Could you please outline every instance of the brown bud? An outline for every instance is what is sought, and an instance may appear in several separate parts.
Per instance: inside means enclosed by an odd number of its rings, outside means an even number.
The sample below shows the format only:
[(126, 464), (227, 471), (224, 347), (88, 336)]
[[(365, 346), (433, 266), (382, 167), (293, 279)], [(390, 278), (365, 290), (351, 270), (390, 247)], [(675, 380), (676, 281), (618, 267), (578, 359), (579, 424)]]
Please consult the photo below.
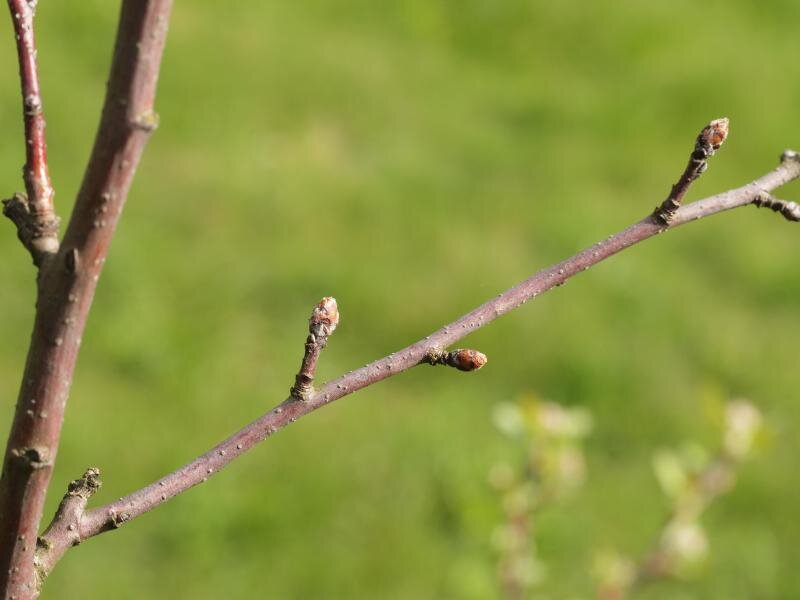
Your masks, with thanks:
[(316, 336), (326, 337), (332, 334), (336, 328), (339, 321), (339, 315), (337, 301), (332, 297), (323, 297), (315, 307), (309, 320), (309, 331)]
[(715, 151), (721, 147), (728, 135), (729, 129), (729, 118), (720, 118), (712, 121), (703, 129), (700, 135), (700, 138), (705, 145), (709, 146)]
[(447, 353), (445, 361), (448, 365), (456, 368), (462, 371), (474, 371), (483, 367), (488, 361), (487, 357), (482, 353), (472, 349), (458, 349)]

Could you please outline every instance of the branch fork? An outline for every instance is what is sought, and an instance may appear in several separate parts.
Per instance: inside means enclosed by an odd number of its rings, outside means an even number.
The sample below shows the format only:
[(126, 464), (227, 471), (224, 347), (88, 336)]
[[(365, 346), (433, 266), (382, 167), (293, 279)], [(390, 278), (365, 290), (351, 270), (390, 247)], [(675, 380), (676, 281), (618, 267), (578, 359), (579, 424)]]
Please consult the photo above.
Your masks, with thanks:
[[(30, 600), (38, 596), (42, 569), (33, 562), (33, 543), (38, 534), (59, 441), (82, 333), (111, 240), (146, 141), (157, 122), (153, 106), (172, 0), (122, 0), (115, 46), (102, 115), (91, 155), (63, 239), (64, 250), (60, 249), (59, 222), (53, 203), (54, 193), (48, 170), (42, 97), (39, 84), (34, 31), (35, 0), (7, 0), (15, 33), (20, 75), (25, 152), (23, 175), (25, 194), (17, 194), (4, 202), (3, 211), (16, 225), (17, 234), (38, 268), (36, 316), (14, 416), (8, 438), (0, 482), (0, 598)], [(142, 115), (136, 127), (127, 121), (128, 114)]]

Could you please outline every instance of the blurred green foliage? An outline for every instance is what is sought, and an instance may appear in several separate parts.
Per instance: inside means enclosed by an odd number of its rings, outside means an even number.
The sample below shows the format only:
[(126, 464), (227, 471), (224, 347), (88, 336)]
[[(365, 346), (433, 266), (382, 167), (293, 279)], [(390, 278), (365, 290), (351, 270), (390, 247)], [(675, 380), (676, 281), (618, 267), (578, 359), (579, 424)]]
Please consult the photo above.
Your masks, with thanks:
[[(782, 148), (798, 144), (799, 79), (793, 75), (800, 4), (793, 0), (691, 2), (456, 0), (272, 0), (229, 3), (197, 0), (176, 5), (157, 102), (162, 125), (148, 147), (101, 281), (73, 388), (48, 514), (66, 483), (92, 464), (103, 468), (105, 482), (97, 503), (125, 494), (187, 461), (285, 397), (300, 359), (309, 310), (323, 294), (338, 298), (343, 319), (321, 362), (323, 380), (419, 338), (519, 280), (639, 218), (660, 202), (681, 170), (698, 130), (713, 117), (731, 117), (731, 137), (690, 194), (695, 198), (737, 186), (773, 167)], [(547, 598), (591, 596), (590, 553), (603, 544), (641, 556), (666, 510), (649, 465), (654, 449), (704, 436), (703, 417), (732, 395), (751, 397), (777, 429), (767, 453), (743, 467), (737, 487), (705, 516), (713, 555), (697, 582), (653, 585), (642, 598), (768, 598), (800, 596), (798, 430), (797, 341), (800, 337), (798, 230), (771, 213), (747, 208), (691, 225), (615, 258), (470, 337), (468, 343), (489, 355), (490, 365), (474, 375), (421, 367), (305, 418), (209, 481), (133, 524), (72, 550), (51, 577), (42, 598), (493, 598), (498, 594), (490, 536), (503, 514), (485, 478), (490, 465), (515, 451), (490, 425), (491, 407), (529, 390), (561, 403), (588, 407), (595, 420), (584, 492), (539, 522), (538, 552), (548, 565)], [(114, 33), (117, 2), (40, 2), (37, 31), (51, 164), (59, 213), (68, 215), (95, 130)], [(0, 430), (7, 432), (33, 315), (33, 270), (8, 223), (1, 237)], [(5, 196), (19, 188), (23, 152), (18, 84), (10, 23), (0, 18), (0, 178)], [(800, 185), (792, 184), (780, 194), (796, 200)]]

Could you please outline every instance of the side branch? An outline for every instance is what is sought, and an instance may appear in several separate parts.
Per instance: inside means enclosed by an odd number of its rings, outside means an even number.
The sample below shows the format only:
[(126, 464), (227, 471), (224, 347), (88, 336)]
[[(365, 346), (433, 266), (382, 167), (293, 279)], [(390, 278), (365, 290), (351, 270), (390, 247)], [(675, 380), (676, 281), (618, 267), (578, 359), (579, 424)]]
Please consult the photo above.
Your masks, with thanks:
[[(291, 397), (190, 463), (150, 485), (116, 501), (88, 511), (80, 523), (80, 539), (84, 540), (103, 532), (117, 528), (190, 488), (203, 482), (254, 446), (301, 417), (338, 399), (418, 365), (454, 361), (458, 360), (442, 350), (506, 313), (547, 291), (563, 284), (571, 277), (639, 242), (680, 225), (754, 202), (766, 190), (773, 190), (800, 176), (800, 160), (784, 159), (778, 168), (747, 185), (694, 203), (677, 210), (668, 228), (652, 215), (564, 261), (542, 271), (412, 345), (333, 380), (301, 402)], [(456, 354), (467, 353), (476, 366), (483, 362), (476, 352), (461, 350)]]
[(48, 169), (45, 134), (45, 122), (40, 91), (34, 32), (35, 0), (8, 0), (15, 33), (22, 93), (26, 156), (26, 162), (23, 168), (23, 175), (27, 196), (19, 194), (4, 202), (3, 212), (16, 224), (19, 239), (32, 255), (35, 264), (41, 267), (46, 257), (54, 255), (59, 249), (58, 235), (59, 221), (54, 208), (54, 193)]
[(670, 224), (676, 212), (680, 208), (682, 200), (690, 186), (708, 167), (708, 160), (721, 146), (727, 137), (729, 129), (729, 120), (724, 118), (714, 120), (705, 126), (696, 139), (695, 146), (683, 173), (678, 181), (672, 188), (668, 197), (654, 213), (654, 217), (660, 222), (666, 225)]
[(313, 391), (313, 383), (317, 362), (322, 351), (327, 344), (327, 339), (335, 330), (339, 321), (339, 314), (337, 302), (334, 297), (324, 297), (315, 307), (309, 320), (309, 333), (305, 345), (305, 350), (300, 370), (296, 376), (295, 382), (290, 391), (290, 396), (301, 401), (307, 400)]

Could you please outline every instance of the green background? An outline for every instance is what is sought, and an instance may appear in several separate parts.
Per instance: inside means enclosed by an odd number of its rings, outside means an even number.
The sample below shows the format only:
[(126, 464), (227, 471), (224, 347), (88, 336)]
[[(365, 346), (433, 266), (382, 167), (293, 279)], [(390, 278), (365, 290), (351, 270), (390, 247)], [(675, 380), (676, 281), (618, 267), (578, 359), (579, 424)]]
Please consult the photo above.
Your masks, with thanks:
[[(798, 145), (797, 0), (745, 1), (304, 0), (270, 0), (233, 3), (199, 0), (176, 5), (156, 103), (162, 122), (145, 153), (99, 287), (77, 370), (47, 514), (69, 481), (91, 465), (102, 467), (105, 485), (94, 501), (107, 503), (183, 464), (284, 398), (300, 360), (309, 310), (323, 294), (337, 297), (343, 320), (323, 357), (319, 375), (324, 380), (406, 345), (532, 273), (645, 216), (679, 175), (698, 130), (713, 117), (731, 117), (730, 139), (690, 194), (693, 199), (740, 185), (774, 167), (783, 148)], [(650, 468), (653, 451), (693, 438), (712, 445), (717, 436), (710, 413), (725, 398), (748, 397), (764, 411), (772, 432), (758, 456), (744, 466), (737, 488), (706, 514), (712, 557), (696, 581), (651, 586), (645, 598), (800, 598), (800, 492), (797, 371), (800, 230), (771, 213), (745, 208), (685, 227), (624, 253), (467, 338), (491, 360), (478, 374), (419, 367), (299, 421), (209, 481), (116, 532), (96, 538), (69, 553), (48, 581), (43, 598), (497, 598), (492, 534), (503, 513), (485, 475), (496, 460), (517, 460), (521, 451), (490, 424), (493, 406), (528, 393), (592, 410), (596, 428), (587, 443), (590, 477), (579, 496), (543, 514), (538, 524), (540, 557), (550, 568), (541, 598), (591, 598), (590, 564), (596, 549), (612, 547), (636, 557), (650, 548), (667, 507)], [(96, 128), (117, 17), (117, 2), (39, 2), (37, 28), (51, 167), (59, 213), (67, 217)], [(32, 322), (34, 273), (8, 222), (0, 236), (0, 431), (8, 428)], [(8, 15), (0, 22), (0, 178), (3, 196), (21, 188), (23, 145), (16, 61)], [(797, 200), (800, 185), (792, 184), (780, 194)]]

